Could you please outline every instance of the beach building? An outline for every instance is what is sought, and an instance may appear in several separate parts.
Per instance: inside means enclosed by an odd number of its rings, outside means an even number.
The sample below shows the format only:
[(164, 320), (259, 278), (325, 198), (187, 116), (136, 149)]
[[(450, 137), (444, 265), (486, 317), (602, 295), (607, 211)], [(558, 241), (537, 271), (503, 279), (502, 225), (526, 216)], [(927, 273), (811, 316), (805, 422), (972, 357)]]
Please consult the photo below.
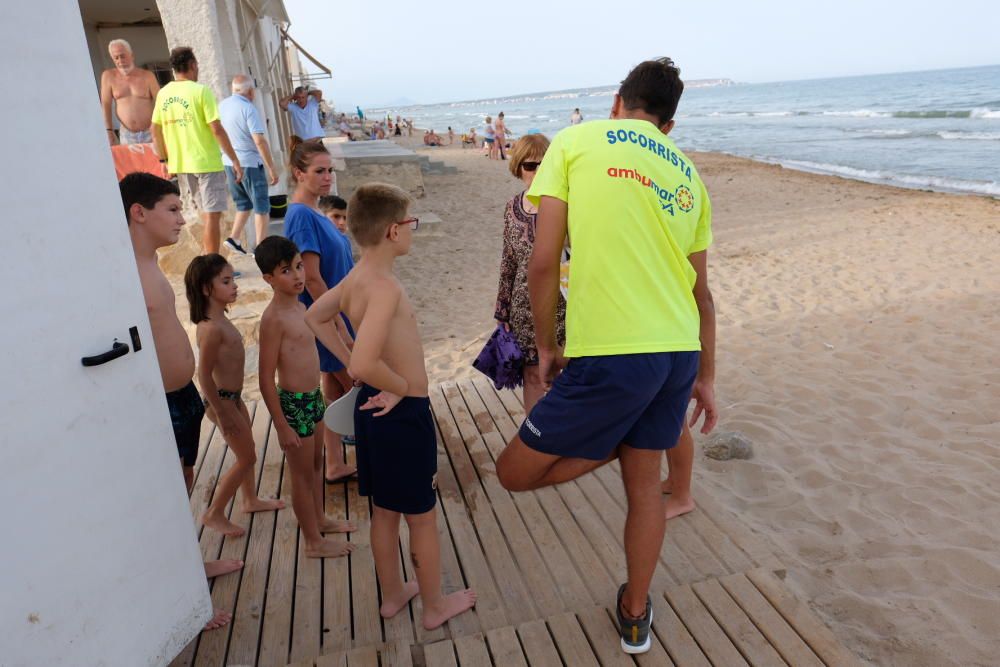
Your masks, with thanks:
[[(278, 106), (279, 99), (303, 82), (331, 76), (330, 69), (305, 52), (289, 33), (290, 21), (282, 0), (165, 0), (127, 3), (114, 0), (78, 0), (95, 82), (99, 84), (101, 72), (113, 66), (108, 53), (108, 43), (115, 39), (126, 39), (132, 46), (137, 66), (152, 70), (162, 85), (172, 78), (168, 60), (170, 48), (181, 45), (192, 47), (200, 64), (200, 82), (210, 86), (219, 101), (231, 94), (229, 82), (235, 74), (247, 74), (253, 77), (257, 90), (255, 102), (267, 124), (268, 140), (278, 164), (284, 164), (291, 127), (288, 117)], [(321, 71), (312, 75), (301, 61), (302, 55)]]

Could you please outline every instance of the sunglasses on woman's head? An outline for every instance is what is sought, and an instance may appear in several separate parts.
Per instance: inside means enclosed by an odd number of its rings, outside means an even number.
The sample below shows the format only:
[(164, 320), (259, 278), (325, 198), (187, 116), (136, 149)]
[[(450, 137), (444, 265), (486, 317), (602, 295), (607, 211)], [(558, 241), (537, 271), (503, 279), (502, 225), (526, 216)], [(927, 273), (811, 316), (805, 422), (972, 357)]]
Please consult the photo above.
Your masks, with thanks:
[(525, 161), (527, 162), (522, 162), (520, 166), (523, 170), (531, 172), (536, 171), (541, 162), (538, 161)]

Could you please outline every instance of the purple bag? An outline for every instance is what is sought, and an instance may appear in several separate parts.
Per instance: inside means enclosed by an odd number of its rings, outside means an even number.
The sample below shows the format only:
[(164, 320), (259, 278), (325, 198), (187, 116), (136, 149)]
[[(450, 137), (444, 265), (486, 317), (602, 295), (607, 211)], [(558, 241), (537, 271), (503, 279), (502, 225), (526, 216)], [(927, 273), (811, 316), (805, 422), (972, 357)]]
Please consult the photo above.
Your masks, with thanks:
[(523, 385), (523, 354), (513, 334), (500, 325), (493, 333), (473, 363), (474, 367), (491, 379), (498, 390), (503, 388), (514, 389)]

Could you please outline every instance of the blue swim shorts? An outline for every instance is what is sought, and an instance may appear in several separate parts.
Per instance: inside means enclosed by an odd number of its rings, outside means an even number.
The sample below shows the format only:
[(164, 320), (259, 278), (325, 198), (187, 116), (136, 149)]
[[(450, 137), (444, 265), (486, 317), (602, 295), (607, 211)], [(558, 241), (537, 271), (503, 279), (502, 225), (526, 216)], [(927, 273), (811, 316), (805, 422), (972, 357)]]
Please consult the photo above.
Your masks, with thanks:
[(388, 414), (377, 417), (373, 415), (380, 410), (359, 410), (372, 397), (380, 391), (365, 384), (358, 393), (354, 416), (359, 490), (360, 495), (371, 497), (374, 505), (387, 510), (414, 515), (430, 511), (436, 506), (437, 442), (429, 397), (404, 397)]
[(266, 171), (263, 166), (243, 167), (243, 179), (237, 183), (235, 179), (235, 173), (232, 167), (225, 166), (227, 184), (231, 196), (238, 211), (248, 211), (252, 210), (257, 214), (268, 214), (270, 210), (270, 203)]
[(535, 451), (563, 457), (603, 460), (620, 444), (639, 449), (665, 450), (673, 447), (679, 438), (698, 367), (700, 352), (684, 351), (573, 358), (554, 382), (552, 388), (536, 405), (519, 430), (520, 439)]

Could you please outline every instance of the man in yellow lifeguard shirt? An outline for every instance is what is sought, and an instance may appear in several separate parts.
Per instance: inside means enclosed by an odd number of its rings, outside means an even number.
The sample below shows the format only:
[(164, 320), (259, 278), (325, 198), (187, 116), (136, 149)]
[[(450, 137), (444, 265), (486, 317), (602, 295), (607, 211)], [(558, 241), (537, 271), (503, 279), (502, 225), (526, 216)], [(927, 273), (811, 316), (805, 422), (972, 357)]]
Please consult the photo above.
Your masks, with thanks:
[[(533, 254), (527, 271), (541, 374), (553, 383), (497, 461), (497, 475), (509, 490), (527, 490), (571, 480), (619, 457), (629, 510), (624, 527), (628, 580), (619, 590), (617, 604), (622, 649), (630, 654), (649, 651), (652, 614), (648, 593), (664, 537), (665, 524), (659, 474), (662, 453), (676, 444), (691, 397), (697, 401), (695, 419), (705, 411), (704, 431), (711, 430), (717, 417), (714, 396), (714, 311), (707, 281), (707, 248), (711, 242), (711, 206), (704, 186), (691, 162), (667, 136), (683, 89), (678, 70), (669, 59), (642, 62), (628, 74), (614, 100), (610, 120), (593, 121), (565, 128), (553, 139), (527, 196), (539, 206)], [(559, 283), (560, 255), (568, 232), (572, 247), (567, 304), (565, 352), (557, 348), (554, 323)]]
[(176, 78), (157, 92), (152, 119), (153, 140), (161, 162), (166, 162), (168, 172), (176, 175), (182, 192), (190, 192), (204, 222), (203, 247), (205, 253), (218, 253), (220, 245), (220, 225), (222, 212), (228, 209), (228, 188), (220, 151), (220, 147), (232, 161), (237, 183), (242, 179), (242, 168), (219, 117), (215, 96), (207, 86), (197, 83), (198, 64), (191, 47), (178, 47), (171, 50), (170, 61)]

